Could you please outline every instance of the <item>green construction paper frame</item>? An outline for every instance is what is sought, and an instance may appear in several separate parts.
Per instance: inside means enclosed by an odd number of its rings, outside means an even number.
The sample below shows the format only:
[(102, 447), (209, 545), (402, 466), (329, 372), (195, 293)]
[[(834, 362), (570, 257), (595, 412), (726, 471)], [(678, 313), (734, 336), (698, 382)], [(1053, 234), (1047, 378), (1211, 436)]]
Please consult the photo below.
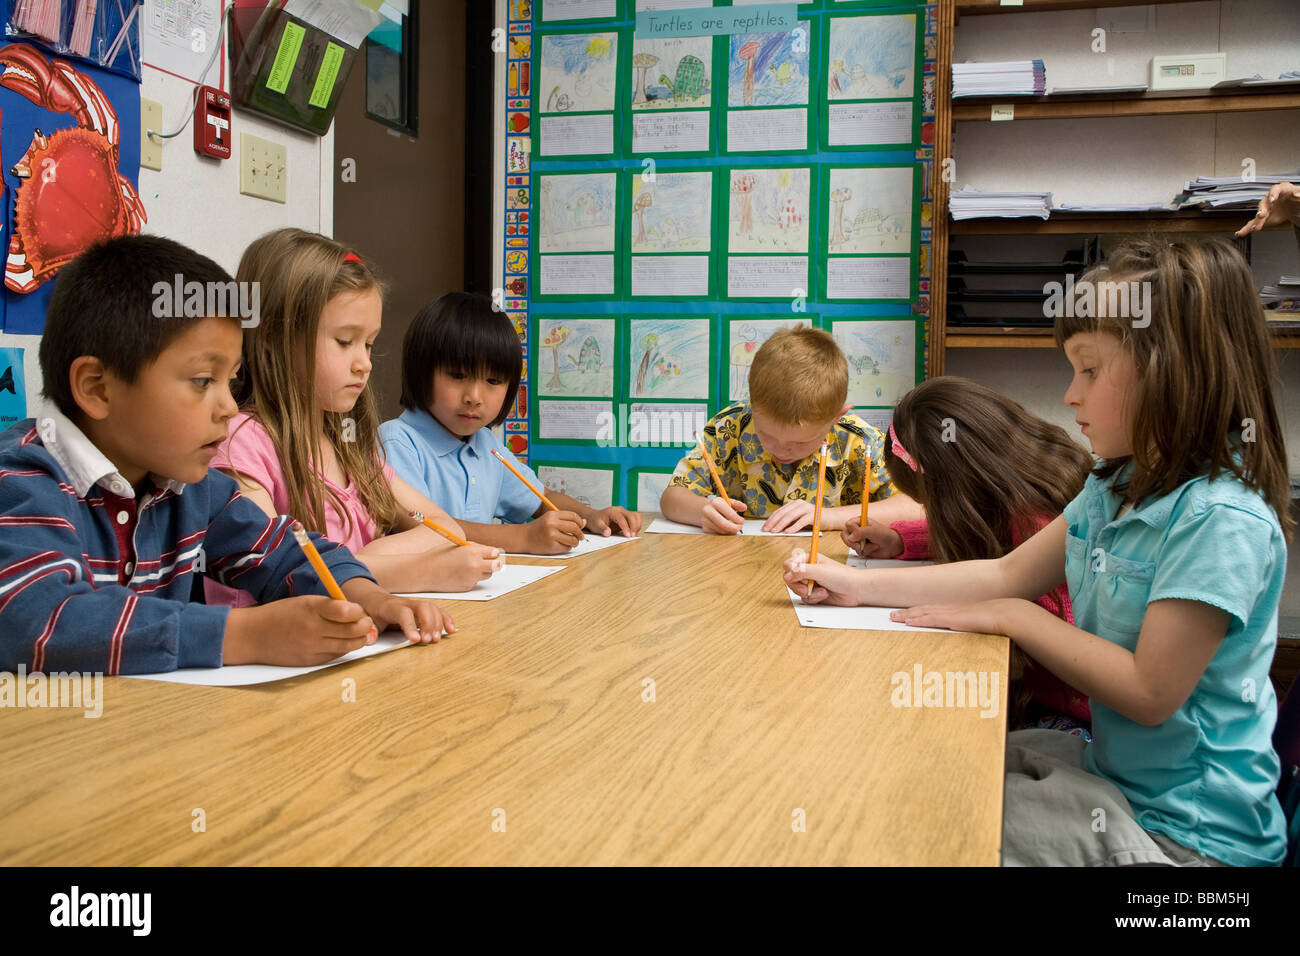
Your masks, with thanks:
[[(923, 337), (918, 331), (917, 315), (910, 313), (902, 313), (895, 315), (880, 315), (847, 317), (843, 316), (826, 316), (824, 328), (833, 335), (837, 326), (850, 326), (871, 323), (902, 322), (911, 326), (913, 337), (913, 388), (924, 379), (924, 346)], [(884, 401), (882, 395), (882, 401), (876, 405), (866, 405), (858, 404), (853, 407), (875, 410), (892, 409), (897, 401)]]
[[(620, 377), (623, 370), (620, 359), (626, 346), (623, 341), (626, 335), (625, 323), (618, 314), (598, 313), (538, 313), (530, 309), (528, 324), (528, 331), (532, 364), (529, 378), (530, 394), (542, 400), (587, 399), (605, 399), (616, 401), (620, 395)], [(614, 325), (614, 335), (611, 354), (605, 357), (605, 361), (612, 364), (613, 372), (609, 394), (542, 394), (541, 383), (549, 373), (544, 371), (545, 360), (544, 351), (553, 347), (544, 346), (540, 329), (541, 323), (553, 321), (570, 322), (591, 321), (608, 322)], [(553, 353), (552, 363), (556, 362), (559, 353)], [(580, 349), (580, 344), (574, 343), (569, 348)]]
[[(818, 73), (821, 80), (818, 94), (819, 112), (822, 120), (819, 140), (821, 151), (834, 153), (897, 150), (914, 150), (919, 148), (922, 110), (923, 56), (925, 29), (925, 11), (922, 6), (911, 11), (903, 10), (857, 9), (847, 16), (826, 16), (825, 38), (821, 48), (822, 58)], [(828, 88), (831, 26), (835, 20), (883, 16), (901, 16), (912, 15), (916, 21), (914, 35), (915, 50), (913, 65), (913, 92), (911, 97), (834, 100), (834, 105), (850, 105), (864, 103), (910, 102), (912, 106), (911, 134), (907, 141), (877, 144), (830, 145), (829, 141), (830, 133), (830, 101)]]
[[(635, 179), (646, 177), (646, 172), (634, 169), (619, 171), (622, 178), (619, 197), (622, 213), (622, 236), (615, 236), (623, 242), (621, 298), (625, 301), (709, 301), (718, 298), (716, 228), (719, 213), (718, 186), (720, 166), (675, 166), (667, 167), (656, 164), (655, 177), (685, 173), (711, 173), (709, 202), (710, 206), (710, 248), (707, 253), (695, 252), (670, 252), (634, 253), (631, 233), (635, 222), (634, 206), (632, 196)], [(698, 257), (702, 255), (708, 257), (708, 291), (701, 295), (633, 295), (632, 272), (633, 260), (638, 257)]]
[[(547, 172), (532, 171), (530, 180), (534, 204), (529, 226), (529, 242), (530, 262), (535, 271), (529, 273), (531, 282), (530, 299), (535, 302), (617, 301), (622, 299), (623, 281), (622, 270), (624, 257), (620, 253), (620, 237), (623, 233), (624, 213), (623, 209), (624, 191), (620, 182), (623, 171), (615, 168), (579, 169), (564, 169)], [(541, 253), (540, 249), (541, 239), (541, 218), (540, 199), (543, 182), (553, 176), (570, 176), (575, 175), (612, 175), (614, 179), (614, 249), (598, 251)], [(550, 256), (567, 256), (572, 255), (613, 255), (614, 290), (610, 295), (596, 294), (544, 294), (541, 290), (543, 260)]]
[[(814, 18), (800, 16), (800, 22), (808, 25), (809, 35), (809, 102), (802, 106), (773, 106), (731, 107), (727, 101), (722, 104), (717, 126), (717, 134), (719, 138), (719, 154), (729, 157), (796, 155), (816, 152), (817, 130), (820, 119), (817, 102), (812, 86), (815, 76), (816, 65), (821, 63), (821, 31), (813, 28)], [(801, 146), (789, 148), (733, 151), (728, 134), (730, 113), (765, 112), (775, 110), (790, 110), (803, 108), (807, 112), (806, 141)], [(730, 38), (724, 37), (727, 42), (725, 60), (729, 63)], [(724, 67), (724, 76), (729, 76), (729, 69)]]
[(811, 298), (815, 287), (816, 271), (815, 261), (819, 254), (814, 224), (818, 207), (818, 163), (798, 162), (778, 165), (734, 163), (723, 169), (727, 175), (721, 185), (716, 184), (719, 192), (716, 214), (723, 225), (722, 246), (717, 265), (718, 298), (730, 302), (762, 303), (782, 301), (788, 303), (794, 301), (791, 294), (780, 296), (732, 296), (729, 290), (729, 262), (733, 254), (730, 248), (730, 189), (731, 173), (737, 169), (759, 168), (776, 170), (794, 168), (808, 169), (809, 175), (808, 206), (808, 251), (804, 253), (768, 253), (736, 252), (735, 257), (748, 259), (804, 257), (807, 261), (807, 277), (804, 300)]
[[(718, 97), (720, 89), (725, 95), (725, 82), (726, 72), (723, 66), (726, 48), (725, 44), (726, 38), (714, 36), (712, 40), (712, 61), (710, 75), (713, 102), (709, 107), (684, 109), (633, 110), (630, 105), (634, 90), (623, 90), (624, 97), (617, 101), (627, 106), (626, 115), (622, 124), (622, 156), (627, 157), (667, 159), (709, 157), (717, 154), (720, 135)], [(634, 120), (637, 116), (672, 115), (681, 113), (706, 114), (709, 131), (709, 147), (704, 150), (639, 151), (634, 150)], [(629, 46), (629, 59), (632, 50)]]
[[(919, 293), (919, 252), (923, 165), (918, 162), (892, 163), (845, 163), (820, 163), (819, 170), (818, 231), (816, 265), (816, 297), (818, 302), (827, 304), (862, 303), (916, 303)], [(824, 208), (830, 201), (830, 174), (832, 169), (854, 169), (891, 168), (911, 168), (913, 172), (911, 211), (911, 239), (907, 256), (909, 260), (909, 292), (907, 297), (887, 298), (876, 297), (860, 298), (849, 297), (832, 298), (827, 295), (827, 262), (832, 258), (852, 259), (859, 258), (904, 258), (896, 254), (830, 254), (829, 249), (829, 210)]]
[[(531, 135), (531, 157), (535, 159), (566, 162), (575, 161), (608, 160), (619, 158), (622, 136), (620, 125), (624, 117), (619, 107), (621, 101), (619, 92), (623, 87), (623, 76), (630, 62), (631, 31), (624, 27), (577, 29), (569, 27), (534, 28), (532, 42), (531, 57), (533, 84), (530, 125)], [(547, 37), (604, 34), (615, 33), (617, 40), (615, 72), (614, 108), (608, 111), (602, 110), (557, 111), (544, 109), (548, 95), (538, 84), (542, 83), (541, 60), (544, 41)], [(542, 119), (558, 116), (575, 117), (576, 116), (611, 116), (611, 151), (607, 153), (559, 154), (547, 154), (542, 129)]]

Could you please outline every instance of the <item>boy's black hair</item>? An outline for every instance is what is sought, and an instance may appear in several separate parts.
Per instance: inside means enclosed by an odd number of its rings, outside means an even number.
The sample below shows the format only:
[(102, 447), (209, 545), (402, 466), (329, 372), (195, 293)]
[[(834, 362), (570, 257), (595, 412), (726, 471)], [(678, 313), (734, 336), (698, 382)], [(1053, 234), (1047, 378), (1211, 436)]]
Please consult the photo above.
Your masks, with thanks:
[(481, 377), (499, 377), (509, 383), (502, 406), (490, 425), (501, 425), (515, 401), (522, 370), (522, 347), (513, 323), (504, 312), (495, 311), (489, 298), (479, 294), (452, 291), (425, 305), (418, 313), (406, 332), (403, 344), (401, 405), (406, 409), (427, 411), (431, 399), (434, 371), (464, 372)]
[(39, 353), (44, 395), (65, 415), (75, 420), (80, 411), (71, 391), (69, 372), (73, 361), (80, 356), (95, 356), (116, 376), (129, 384), (201, 315), (186, 318), (183, 303), (173, 303), (170, 293), (162, 309), (156, 309), (155, 283), (165, 283), (173, 293), (177, 275), (184, 283), (233, 283), (233, 277), (214, 261), (177, 242), (162, 237), (141, 235), (114, 238), (89, 248), (59, 271), (48, 308)]

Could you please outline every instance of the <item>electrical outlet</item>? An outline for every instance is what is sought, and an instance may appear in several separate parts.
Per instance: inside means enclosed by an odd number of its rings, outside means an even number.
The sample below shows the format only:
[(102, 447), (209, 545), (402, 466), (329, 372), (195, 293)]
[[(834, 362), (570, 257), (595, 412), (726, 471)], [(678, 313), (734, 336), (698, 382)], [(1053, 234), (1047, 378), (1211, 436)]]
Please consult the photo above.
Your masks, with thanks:
[(156, 133), (162, 133), (162, 106), (158, 102), (141, 98), (140, 127), (141, 142), (140, 149), (140, 167), (162, 171), (162, 141), (148, 136), (147, 131), (152, 130)]
[(286, 203), (287, 160), (285, 146), (247, 133), (240, 132), (240, 193), (282, 203)]

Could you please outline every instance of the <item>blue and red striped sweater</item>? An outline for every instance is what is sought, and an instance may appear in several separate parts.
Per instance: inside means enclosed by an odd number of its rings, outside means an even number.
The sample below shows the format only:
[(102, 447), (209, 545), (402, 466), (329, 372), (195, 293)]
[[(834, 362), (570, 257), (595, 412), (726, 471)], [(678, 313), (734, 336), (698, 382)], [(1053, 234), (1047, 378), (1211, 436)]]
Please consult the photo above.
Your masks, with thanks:
[[(194, 485), (154, 477), (155, 490), (140, 496), (74, 423), (52, 409), (38, 420), (28, 418), (0, 433), (0, 670), (103, 672), (107, 674), (160, 672), (184, 667), (220, 667), (228, 607), (189, 603), (194, 574), (203, 571), (222, 583), (248, 591), (263, 602), (295, 595), (327, 593), (291, 534), (291, 517), (270, 518), (256, 505), (241, 495), (234, 480), (215, 470)], [(346, 548), (312, 533), (311, 537), (338, 582), (372, 575)]]

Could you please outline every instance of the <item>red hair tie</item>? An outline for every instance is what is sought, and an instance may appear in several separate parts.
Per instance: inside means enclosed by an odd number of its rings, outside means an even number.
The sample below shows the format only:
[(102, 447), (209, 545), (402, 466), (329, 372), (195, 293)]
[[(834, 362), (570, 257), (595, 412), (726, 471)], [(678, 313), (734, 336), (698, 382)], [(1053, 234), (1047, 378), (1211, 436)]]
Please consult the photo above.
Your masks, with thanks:
[(353, 252), (349, 252), (344, 255), (341, 261), (346, 262), (352, 261), (360, 264), (364, 264), (362, 259)]

